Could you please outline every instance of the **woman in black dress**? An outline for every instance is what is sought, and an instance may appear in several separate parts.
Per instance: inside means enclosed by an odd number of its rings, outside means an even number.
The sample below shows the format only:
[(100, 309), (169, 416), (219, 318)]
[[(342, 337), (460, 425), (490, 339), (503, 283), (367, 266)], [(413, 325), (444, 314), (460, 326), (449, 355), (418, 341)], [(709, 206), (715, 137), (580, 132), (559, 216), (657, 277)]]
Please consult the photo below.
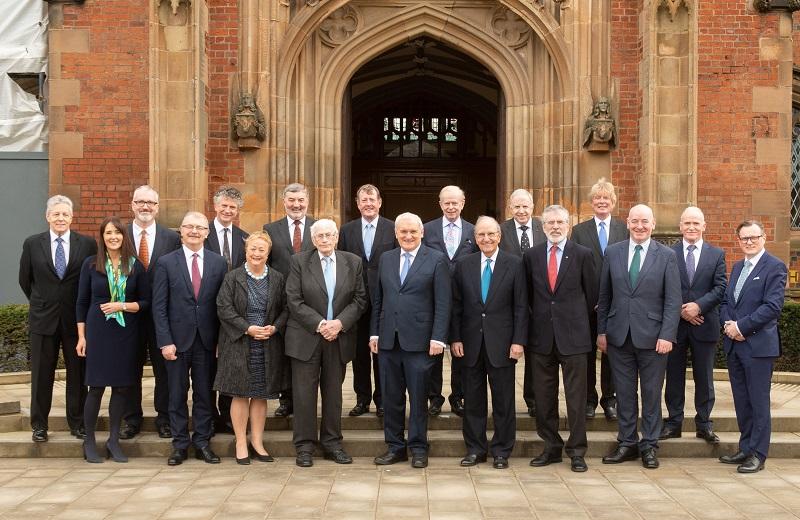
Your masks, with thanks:
[[(236, 461), (240, 464), (250, 464), (250, 456), (261, 462), (272, 462), (272, 458), (263, 447), (263, 435), (267, 411), (267, 399), (276, 399), (281, 388), (285, 388), (285, 381), (281, 381), (281, 363), (283, 352), (283, 336), (287, 319), (284, 278), (282, 274), (266, 266), (272, 244), (268, 233), (259, 231), (250, 235), (245, 243), (246, 263), (226, 275), (217, 297), (217, 307), (220, 324), (218, 363), (214, 389), (232, 397), (231, 415), (236, 441)], [(251, 445), (247, 441), (247, 426), (249, 418), (251, 429)]]
[(89, 462), (96, 463), (103, 462), (97, 451), (95, 437), (96, 424), (105, 387), (113, 387), (109, 406), (109, 436), (106, 446), (106, 455), (117, 462), (128, 462), (119, 444), (120, 423), (138, 376), (139, 321), (137, 313), (149, 308), (149, 285), (145, 269), (136, 257), (132, 241), (118, 217), (112, 216), (105, 219), (101, 225), (98, 255), (85, 259), (81, 272), (76, 310), (77, 314), (78, 341), (76, 349), (79, 356), (86, 357), (86, 384), (89, 388), (84, 409), (86, 436), (84, 443), (84, 457)]

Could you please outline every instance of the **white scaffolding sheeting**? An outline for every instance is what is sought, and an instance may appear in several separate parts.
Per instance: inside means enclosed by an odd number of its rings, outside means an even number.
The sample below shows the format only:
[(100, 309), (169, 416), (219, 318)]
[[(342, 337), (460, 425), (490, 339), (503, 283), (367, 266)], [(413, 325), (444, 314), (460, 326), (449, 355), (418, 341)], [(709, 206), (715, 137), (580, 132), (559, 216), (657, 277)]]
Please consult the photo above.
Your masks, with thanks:
[(0, 0), (2, 11), (0, 18), (0, 152), (35, 152), (47, 150), (47, 119), (34, 95), (26, 92), (10, 77), (8, 73), (38, 74), (47, 70), (47, 27), (48, 23), (47, 4), (41, 0)]

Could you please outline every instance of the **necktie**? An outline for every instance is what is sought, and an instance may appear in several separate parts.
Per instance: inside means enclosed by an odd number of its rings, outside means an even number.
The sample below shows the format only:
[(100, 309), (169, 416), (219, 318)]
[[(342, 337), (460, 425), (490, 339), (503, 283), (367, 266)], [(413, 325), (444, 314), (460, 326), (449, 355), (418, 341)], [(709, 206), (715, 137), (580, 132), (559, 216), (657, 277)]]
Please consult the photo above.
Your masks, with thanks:
[(400, 279), (401, 285), (403, 284), (409, 271), (410, 267), (410, 262), (411, 254), (407, 252), (403, 254), (404, 260), (400, 275)]
[(194, 295), (196, 300), (199, 298), (200, 289), (201, 285), (201, 276), (198, 261), (199, 254), (195, 253), (192, 256), (192, 267), (191, 278)]
[(64, 240), (60, 237), (56, 238), (57, 245), (55, 255), (55, 263), (54, 265), (57, 276), (61, 279), (63, 279), (66, 271), (66, 258), (65, 251), (63, 245)]
[(550, 253), (548, 265), (548, 279), (551, 291), (554, 292), (557, 279), (558, 271), (557, 254), (558, 248), (557, 244), (550, 247)]
[(529, 238), (527, 234), (528, 226), (524, 225), (520, 226), (521, 231), (520, 248), (523, 253), (531, 247)]
[(228, 237), (229, 229), (227, 228), (223, 228), (223, 233), (224, 231), (223, 237), (222, 254), (226, 261), (228, 266), (228, 270), (230, 271), (232, 265), (230, 245)]
[(451, 260), (456, 252), (455, 227), (455, 223), (449, 223), (447, 233), (445, 237), (445, 243), (448, 255)]
[(605, 227), (605, 222), (599, 222), (600, 229), (598, 235), (601, 251), (604, 254), (608, 244), (608, 240), (607, 233)]
[(326, 319), (329, 320), (333, 319), (333, 301), (335, 285), (333, 267), (333, 261), (328, 255), (322, 259), (325, 262), (324, 277), (328, 299), (327, 314)]
[(292, 246), (294, 253), (298, 253), (301, 251), (302, 241), (301, 233), (300, 228), (301, 220), (294, 220), (294, 230), (293, 235)]
[(743, 268), (737, 280), (736, 285), (734, 289), (734, 299), (738, 302), (739, 295), (742, 288), (752, 268), (752, 264), (748, 259), (744, 264)]
[(367, 260), (369, 260), (371, 256), (371, 252), (373, 244), (374, 234), (374, 225), (370, 223), (366, 225), (364, 233), (363, 242), (364, 250)]
[(686, 268), (688, 280), (691, 285), (695, 272), (695, 259), (693, 251), (696, 249), (696, 245), (689, 245), (687, 254), (686, 259)]
[(640, 270), (641, 262), (641, 250), (643, 249), (641, 245), (636, 245), (632, 261), (629, 270), (629, 275), (631, 287), (635, 287), (637, 282)]
[(140, 261), (143, 265), (146, 270), (149, 268), (149, 248), (147, 240), (147, 230), (142, 230), (140, 237), (140, 243), (139, 247), (138, 256)]
[(492, 260), (489, 258), (487, 258), (485, 267), (482, 274), (481, 283), (481, 294), (482, 302), (485, 303), (487, 298), (491, 281), (492, 274), (491, 265)]

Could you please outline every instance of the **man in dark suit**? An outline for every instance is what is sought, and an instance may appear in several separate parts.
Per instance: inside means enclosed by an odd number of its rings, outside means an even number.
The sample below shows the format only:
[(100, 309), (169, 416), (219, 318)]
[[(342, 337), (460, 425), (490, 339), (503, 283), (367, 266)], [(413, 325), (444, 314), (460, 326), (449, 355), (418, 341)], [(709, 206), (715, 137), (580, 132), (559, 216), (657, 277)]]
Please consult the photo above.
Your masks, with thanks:
[[(356, 349), (356, 323), (366, 309), (368, 300), (362, 274), (362, 263), (359, 257), (351, 253), (335, 250), (339, 234), (335, 222), (328, 219), (320, 219), (311, 226), (310, 232), (316, 250), (299, 253), (292, 258), (286, 289), (289, 318), (286, 331), (285, 346), (286, 354), (292, 359), (293, 401), (294, 410), (293, 441), (296, 451), (296, 466), (312, 467), (315, 444), (319, 441), (326, 458), (340, 464), (349, 464), (353, 460), (342, 448), (341, 414), (342, 410), (342, 387), (348, 362), (354, 358)], [(321, 393), (322, 415), (318, 438), (317, 433), (317, 397)]]
[(778, 322), (783, 305), (787, 278), (787, 266), (765, 250), (766, 234), (762, 223), (748, 219), (737, 226), (737, 237), (745, 258), (734, 264), (723, 302), (720, 308), (720, 321), (724, 328), (724, 345), (738, 426), (740, 430), (739, 448), (736, 454), (720, 456), (720, 462), (737, 465), (738, 473), (755, 473), (763, 469), (768, 454), (771, 432), (770, 398), (771, 380), (775, 359), (781, 355), (781, 347)]
[[(656, 453), (661, 424), (661, 398), (668, 354), (676, 340), (681, 308), (681, 285), (676, 256), (673, 250), (650, 238), (656, 222), (649, 206), (639, 204), (630, 209), (627, 222), (632, 239), (611, 245), (607, 248), (602, 269), (598, 306), (598, 349), (608, 353), (616, 387), (618, 411), (618, 445), (613, 452), (602, 459), (605, 464), (620, 463), (641, 456), (643, 467), (653, 470), (659, 466)], [(637, 429), (638, 407), (638, 390), (640, 382), (642, 397), (641, 423), (642, 437), (640, 441)]]
[[(516, 422), (514, 388), (515, 384), (514, 371), (516, 362), (523, 354), (528, 332), (528, 313), (524, 271), (520, 257), (500, 250), (498, 246), (501, 239), (500, 225), (492, 217), (480, 217), (475, 226), (475, 240), (481, 250), (458, 260), (453, 278), (453, 306), (450, 331), (452, 355), (462, 360), (465, 414), (462, 427), (467, 454), (461, 461), (461, 466), (468, 467), (486, 461), (487, 453), (493, 455), (493, 468), (505, 469), (514, 446), (516, 433)], [(494, 433), (490, 446), (487, 440), (487, 377), (491, 389)]]
[[(540, 220), (533, 216), (534, 206), (533, 198), (530, 192), (524, 189), (518, 189), (511, 193), (508, 204), (512, 217), (501, 224), (502, 238), (500, 244), (500, 249), (520, 257), (533, 246), (546, 241)], [(523, 397), (530, 417), (535, 417), (536, 409), (534, 390), (533, 363), (532, 352), (529, 344), (525, 348), (525, 357), (523, 387)]]
[(97, 246), (93, 239), (70, 230), (73, 214), (73, 202), (63, 194), (48, 198), (45, 217), (50, 227), (48, 231), (29, 237), (24, 241), (19, 269), (19, 285), (30, 302), (28, 319), (31, 351), (31, 392), (30, 421), (33, 442), (47, 442), (48, 419), (51, 406), (54, 380), (59, 348), (62, 350), (67, 372), (66, 387), (66, 415), (71, 435), (84, 439), (83, 409), (87, 391), (84, 381), (85, 367), (84, 360), (78, 357), (75, 347), (77, 343), (76, 304), (80, 271), (85, 258), (96, 254)]
[[(585, 404), (587, 353), (592, 349), (589, 334), (589, 321), (597, 302), (597, 276), (594, 270), (590, 250), (568, 239), (570, 213), (562, 206), (554, 205), (546, 208), (542, 216), (543, 228), (548, 240), (528, 250), (524, 256), (530, 306), (532, 316), (528, 343), (533, 353), (533, 365), (535, 388), (537, 432), (545, 444), (543, 452), (530, 461), (535, 468), (562, 461), (562, 449), (571, 458), (571, 471), (584, 472), (589, 468), (584, 459), (587, 447)], [(559, 419), (558, 408), (559, 366), (563, 374), (570, 437), (565, 444), (558, 431)]]
[[(457, 186), (446, 186), (440, 190), (439, 199), (439, 204), (443, 214), (442, 218), (427, 222), (424, 226), (423, 245), (444, 253), (449, 260), (449, 268), (451, 275), (454, 271), (457, 260), (479, 250), (473, 241), (474, 233), (474, 225), (460, 218), (465, 202), (465, 193)], [(432, 371), (428, 398), (430, 402), (429, 415), (434, 416), (439, 414), (444, 403), (444, 398), (442, 393), (443, 379), (443, 356), (436, 358), (434, 367)], [(451, 393), (448, 399), (452, 411), (459, 416), (463, 416), (463, 392), (459, 359), (451, 357)]]
[(695, 385), (696, 436), (711, 444), (719, 444), (719, 438), (714, 432), (710, 416), (715, 400), (713, 373), (716, 349), (720, 334), (718, 309), (726, 289), (726, 264), (724, 251), (705, 242), (703, 236), (706, 225), (702, 211), (698, 207), (690, 206), (681, 214), (679, 228), (684, 238), (673, 246), (678, 263), (681, 280), (682, 298), (681, 319), (679, 323), (677, 343), (668, 355), (665, 391), (665, 401), (669, 414), (661, 429), (660, 439), (680, 438), (684, 416), (687, 351), (691, 349), (692, 373)]
[[(378, 281), (373, 290), (373, 301), (370, 348), (379, 358), (382, 397), (385, 411), (384, 430), (388, 451), (374, 459), (375, 464), (386, 465), (408, 460), (407, 447), (412, 453), (412, 467), (423, 468), (428, 464), (427, 415), (426, 404), (431, 370), (436, 357), (442, 354), (447, 340), (452, 301), (451, 282), (447, 256), (422, 244), (424, 229), (419, 216), (403, 212), (395, 221), (395, 232), (400, 247), (382, 255), (379, 266)], [(408, 444), (404, 437), (406, 390), (408, 390), (410, 406)]]
[[(338, 249), (358, 255), (362, 259), (364, 283), (371, 303), (371, 289), (377, 285), (379, 258), (384, 252), (398, 247), (394, 232), (394, 222), (379, 215), (382, 200), (378, 188), (369, 183), (357, 189), (356, 201), (361, 217), (342, 226), (339, 238)], [(370, 316), (370, 305), (359, 320), (357, 328), (356, 351), (352, 364), (353, 374), (353, 388), (356, 395), (356, 404), (349, 412), (349, 416), (360, 416), (369, 411), (370, 402), (375, 401), (376, 412), (379, 417), (383, 417), (378, 360), (369, 350)], [(374, 393), (371, 381), (374, 373)]]
[[(283, 193), (283, 200), (286, 216), (263, 226), (264, 230), (270, 235), (273, 243), (268, 264), (286, 277), (289, 273), (291, 257), (297, 253), (314, 249), (309, 230), (315, 219), (307, 215), (309, 196), (306, 186), (298, 183), (293, 183), (286, 186)], [(293, 413), (291, 382), (291, 361), (289, 357), (283, 356), (283, 379), (286, 386), (281, 392), (279, 407), (275, 411), (275, 417), (287, 417)]]
[[(147, 310), (141, 321), (139, 360), (140, 376), (137, 380), (120, 435), (120, 439), (131, 439), (140, 432), (143, 420), (141, 376), (145, 364), (149, 356), (154, 376), (154, 406), (156, 413), (156, 427), (160, 438), (168, 438), (172, 436), (169, 423), (169, 389), (165, 361), (157, 344), (152, 318), (152, 310)], [(131, 207), (135, 219), (128, 225), (128, 231), (133, 241), (139, 258), (148, 273), (149, 285), (152, 291), (156, 262), (162, 256), (180, 248), (181, 241), (178, 233), (157, 223), (156, 218), (159, 212), (159, 194), (150, 186), (144, 185), (137, 188), (133, 193)]]
[[(602, 270), (603, 258), (607, 246), (628, 239), (629, 233), (625, 222), (611, 216), (617, 199), (613, 184), (601, 178), (591, 188), (589, 198), (594, 214), (592, 218), (576, 225), (572, 230), (570, 239), (592, 251), (593, 264), (598, 280)], [(590, 315), (590, 340), (592, 344), (592, 351), (588, 354), (586, 414), (587, 418), (594, 418), (598, 402), (602, 408), (607, 420), (616, 420), (617, 416), (614, 384), (607, 354), (601, 352), (600, 373), (600, 382), (601, 394), (599, 401), (596, 386), (597, 366), (597, 346), (595, 342), (597, 335), (597, 314), (594, 310)]]
[(212, 423), (213, 415), (211, 370), (216, 351), (219, 326), (216, 304), (217, 293), (228, 270), (225, 259), (203, 247), (208, 231), (208, 221), (204, 214), (188, 211), (180, 226), (182, 247), (160, 258), (156, 266), (153, 291), (153, 318), (158, 345), (164, 358), (168, 376), (170, 425), (173, 436), (173, 449), (168, 459), (168, 465), (179, 465), (187, 458), (190, 441), (189, 435), (187, 399), (191, 376), (192, 398), (192, 419), (194, 431), (191, 441), (195, 448), (197, 458), (209, 463), (220, 463), (220, 458), (210, 449), (209, 440), (213, 433)]

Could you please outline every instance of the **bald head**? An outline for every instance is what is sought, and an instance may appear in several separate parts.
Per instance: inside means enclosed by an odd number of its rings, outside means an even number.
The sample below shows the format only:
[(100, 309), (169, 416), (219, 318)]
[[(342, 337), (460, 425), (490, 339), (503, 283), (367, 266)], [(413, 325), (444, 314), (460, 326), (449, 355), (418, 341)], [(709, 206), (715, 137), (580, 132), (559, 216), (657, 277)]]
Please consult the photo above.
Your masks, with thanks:
[(683, 212), (680, 218), (679, 229), (685, 242), (689, 244), (694, 244), (702, 239), (706, 226), (703, 212), (698, 207), (692, 206), (688, 206)]
[(627, 227), (630, 232), (631, 240), (638, 244), (644, 243), (650, 238), (655, 227), (655, 221), (652, 209), (648, 206), (643, 204), (639, 204), (631, 207), (627, 220)]

